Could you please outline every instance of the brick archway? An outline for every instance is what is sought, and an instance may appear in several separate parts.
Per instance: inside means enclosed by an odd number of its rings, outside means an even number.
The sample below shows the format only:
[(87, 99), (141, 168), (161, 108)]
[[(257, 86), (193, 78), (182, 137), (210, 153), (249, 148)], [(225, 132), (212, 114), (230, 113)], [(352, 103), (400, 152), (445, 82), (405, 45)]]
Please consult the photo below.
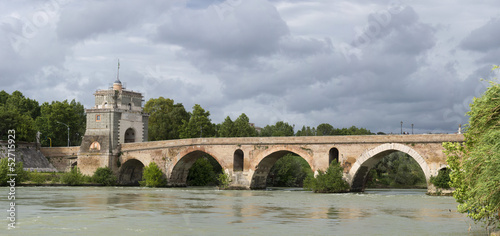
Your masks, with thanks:
[(424, 173), (427, 184), (431, 176), (431, 172), (429, 166), (423, 157), (417, 152), (409, 146), (398, 143), (386, 143), (388, 144), (383, 144), (372, 149), (364, 152), (361, 155), (354, 164), (347, 175), (347, 180), (351, 187), (351, 191), (364, 191), (364, 183), (370, 169), (374, 166), (385, 156), (393, 152), (399, 151), (407, 154), (413, 158), (417, 162)]

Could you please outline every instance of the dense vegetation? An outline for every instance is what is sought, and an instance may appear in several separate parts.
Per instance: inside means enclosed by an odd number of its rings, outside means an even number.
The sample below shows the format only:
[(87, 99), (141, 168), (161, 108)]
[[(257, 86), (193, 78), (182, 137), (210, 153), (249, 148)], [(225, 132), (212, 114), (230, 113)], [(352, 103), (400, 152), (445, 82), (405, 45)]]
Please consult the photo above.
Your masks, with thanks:
[(43, 146), (50, 146), (50, 137), (53, 146), (66, 146), (68, 138), (67, 127), (61, 123), (69, 124), (70, 132), (69, 138), (70, 140), (70, 145), (76, 146), (81, 144), (81, 138), (85, 132), (86, 118), (83, 105), (73, 100), (69, 103), (66, 99), (62, 102), (54, 101), (50, 104), (46, 102), (41, 105), (35, 100), (27, 98), (19, 91), (14, 91), (11, 95), (2, 90), (0, 93), (0, 121), (0, 140), (7, 140), (7, 130), (12, 129), (16, 129), (16, 141), (27, 141), (32, 142), (36, 141), (36, 135), (37, 131), (41, 132), (40, 140)]
[(458, 211), (464, 213), (476, 221), (485, 222), (487, 226), (498, 226), (500, 210), (500, 95), (500, 85), (495, 82), (491, 82), (490, 86), (484, 94), (478, 98), (474, 98), (467, 115), (469, 116), (469, 122), (467, 131), (464, 135), (466, 140), (464, 144), (456, 143), (446, 143), (443, 145), (446, 149), (447, 161), (451, 170), (450, 176), (451, 180), (450, 186), (455, 188), (454, 197), (459, 204)]
[(343, 169), (338, 162), (332, 162), (326, 171), (318, 170), (318, 174), (315, 178), (310, 174), (304, 181), (304, 189), (311, 190), (317, 193), (339, 193), (348, 192), (350, 187), (348, 183), (342, 178), (343, 173)]
[(450, 188), (450, 184), (449, 186), (450, 180), (450, 174), (451, 170), (447, 168), (442, 168), (444, 169), (439, 170), (437, 176), (431, 176), (430, 181), (435, 187), (440, 188), (446, 189)]
[(426, 182), (424, 173), (419, 165), (412, 157), (405, 153), (399, 152), (394, 152), (381, 159), (370, 171), (367, 178), (368, 178), (366, 185), (367, 187), (398, 188), (426, 187)]
[(151, 162), (149, 165), (144, 167), (143, 172), (142, 181), (138, 181), (141, 186), (150, 187), (163, 187), (167, 185), (167, 181), (165, 177), (160, 169), (155, 162)]
[(304, 179), (308, 176), (313, 176), (313, 173), (309, 165), (306, 160), (299, 156), (292, 154), (287, 154), (281, 158), (273, 165), (267, 178), (267, 186), (292, 187), (303, 187), (303, 183)]
[(187, 185), (192, 186), (214, 186), (218, 184), (218, 175), (222, 173), (222, 168), (215, 159), (208, 155), (198, 158), (189, 170), (187, 181)]

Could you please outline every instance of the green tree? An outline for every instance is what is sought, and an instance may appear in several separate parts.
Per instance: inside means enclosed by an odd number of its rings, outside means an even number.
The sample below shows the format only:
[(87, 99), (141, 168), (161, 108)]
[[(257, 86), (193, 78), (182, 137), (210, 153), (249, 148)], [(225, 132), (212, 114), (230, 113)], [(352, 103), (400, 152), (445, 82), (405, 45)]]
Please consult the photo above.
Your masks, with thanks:
[(234, 123), (229, 116), (227, 116), (224, 121), (224, 122), (219, 125), (218, 126), (217, 133), (218, 131), (218, 137), (234, 137)]
[(349, 191), (349, 184), (342, 178), (343, 174), (343, 169), (338, 162), (332, 162), (326, 171), (324, 172), (319, 169), (317, 177), (308, 176), (304, 181), (304, 188), (310, 190), (314, 191), (316, 193), (340, 193)]
[(242, 113), (234, 122), (234, 137), (253, 137), (257, 136), (257, 132), (254, 127), (251, 126), (250, 123), (248, 116), (244, 113)]
[[(23, 170), (23, 163), (21, 162), (16, 162), (13, 166), (13, 162), (9, 162), (8, 158), (3, 158), (1, 159), (0, 160), (0, 186), (5, 186), (9, 185), (8, 181), (10, 181), (12, 177), (13, 178), (15, 183), (20, 183), (26, 180), (28, 176), (27, 172)], [(12, 174), (14, 173), (17, 175), (13, 177), (12, 176), (8, 176), (8, 174)], [(12, 172), (12, 167), (14, 170), (14, 172)]]
[(16, 140), (21, 141), (28, 141), (30, 142), (35, 141), (36, 130), (34, 120), (40, 113), (40, 108), (37, 101), (24, 97), (22, 93), (18, 91), (14, 91), (11, 95), (2, 90), (0, 94), (0, 120), (3, 122), (0, 122), (0, 139), (5, 140), (7, 139), (7, 131), (12, 129), (16, 131)]
[(107, 186), (111, 186), (116, 185), (117, 181), (117, 179), (116, 175), (114, 175), (113, 171), (108, 167), (99, 167), (94, 173), (92, 177), (92, 181), (93, 181), (96, 183), (101, 184)]
[(318, 137), (319, 136), (323, 136), (334, 135), (334, 127), (332, 125), (325, 123), (318, 125), (317, 129), (316, 127)]
[(422, 187), (426, 185), (425, 175), (417, 162), (412, 157), (405, 153), (401, 152), (394, 152), (382, 158), (370, 171), (367, 177), (367, 186), (372, 187), (398, 187), (402, 188), (415, 187)]
[(211, 162), (212, 157), (208, 157), (204, 156), (205, 157), (198, 158), (189, 170), (187, 180), (187, 184), (191, 186), (198, 186), (217, 185), (217, 178), (218, 174), (222, 173), (222, 169), (218, 163), (212, 163), (215, 159)]
[(268, 125), (264, 127), (261, 131), (261, 135), (262, 137), (281, 136), (294, 136), (294, 126), (290, 125), (286, 122), (282, 121), (278, 121), (275, 125)]
[(458, 211), (464, 213), (476, 221), (484, 222), (487, 226), (498, 225), (499, 221), (500, 201), (500, 120), (500, 85), (495, 82), (490, 82), (490, 86), (481, 97), (473, 99), (473, 103), (470, 106), (470, 111), (466, 113), (469, 117), (469, 123), (465, 135), (465, 143), (443, 143), (447, 157), (447, 161), (451, 170), (450, 176), (451, 182), (450, 186), (455, 188), (454, 197), (459, 204)]
[(306, 160), (299, 156), (292, 154), (287, 154), (281, 158), (275, 163), (271, 169), (267, 178), (267, 185), (277, 187), (302, 187), (304, 179), (308, 176), (312, 176), (313, 173), (309, 165)]
[(180, 129), (184, 121), (189, 121), (189, 114), (181, 103), (174, 104), (174, 100), (161, 97), (156, 99), (152, 98), (145, 104), (144, 111), (149, 114), (148, 131), (148, 137), (149, 141), (176, 139), (180, 139)]
[(317, 132), (315, 127), (312, 128), (308, 126), (307, 127), (303, 126), (302, 129), (297, 131), (296, 136), (316, 136)]
[(432, 184), (439, 188), (443, 188), (447, 189), (450, 188), (449, 182), (450, 184), (450, 178), (449, 173), (450, 175), (451, 170), (447, 168), (444, 168), (440, 170), (439, 171), (437, 176), (431, 176), (430, 181)]
[(204, 110), (200, 105), (196, 104), (193, 106), (193, 110), (190, 114), (190, 118), (189, 121), (183, 121), (183, 125), (181, 127), (180, 138), (190, 138), (211, 137), (215, 137), (215, 125), (212, 124), (210, 118), (210, 112)]
[(46, 137), (51, 138), (53, 146), (67, 146), (68, 132), (67, 126), (57, 122), (61, 122), (69, 125), (70, 131), (69, 137), (71, 146), (76, 146), (80, 145), (82, 136), (84, 135), (86, 126), (86, 117), (83, 105), (73, 99), (70, 103), (66, 99), (62, 102), (54, 101), (50, 104), (46, 102), (41, 105), (41, 114), (35, 121), (35, 126), (42, 134), (42, 145), (48, 146), (49, 142)]
[(148, 166), (144, 167), (142, 181), (139, 181), (140, 186), (151, 187), (163, 187), (167, 185), (167, 181), (159, 167), (158, 167), (156, 163), (152, 162), (148, 165)]

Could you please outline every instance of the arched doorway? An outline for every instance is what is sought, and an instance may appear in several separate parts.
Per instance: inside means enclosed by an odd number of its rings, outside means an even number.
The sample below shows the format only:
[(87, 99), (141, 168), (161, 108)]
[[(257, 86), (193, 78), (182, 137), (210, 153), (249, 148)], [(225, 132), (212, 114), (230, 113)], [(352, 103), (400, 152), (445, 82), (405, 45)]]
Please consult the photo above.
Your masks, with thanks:
[(130, 128), (125, 131), (125, 133), (124, 142), (127, 143), (131, 143), (135, 142), (135, 130), (131, 128)]
[(243, 171), (244, 163), (244, 154), (242, 150), (240, 149), (239, 149), (235, 151), (233, 157), (233, 170), (234, 172)]
[(141, 182), (143, 173), (144, 165), (141, 161), (135, 159), (131, 159), (122, 164), (119, 173), (119, 178), (118, 183), (121, 185), (129, 185), (133, 186), (135, 185), (139, 185), (139, 180)]
[(351, 192), (359, 192), (364, 191), (367, 178), (370, 169), (374, 167), (381, 159), (390, 154), (396, 152), (402, 152), (407, 154), (413, 158), (418, 164), (424, 173), (425, 177), (427, 183), (429, 183), (430, 173), (430, 168), (420, 154), (413, 149), (405, 145), (396, 143), (387, 143), (389, 144), (384, 144), (372, 149), (365, 152), (361, 155), (353, 166), (350, 170), (347, 177), (348, 181), (351, 186)]
[(339, 161), (339, 152), (337, 148), (331, 148), (329, 152), (329, 164), (332, 164), (332, 162), (338, 163)]

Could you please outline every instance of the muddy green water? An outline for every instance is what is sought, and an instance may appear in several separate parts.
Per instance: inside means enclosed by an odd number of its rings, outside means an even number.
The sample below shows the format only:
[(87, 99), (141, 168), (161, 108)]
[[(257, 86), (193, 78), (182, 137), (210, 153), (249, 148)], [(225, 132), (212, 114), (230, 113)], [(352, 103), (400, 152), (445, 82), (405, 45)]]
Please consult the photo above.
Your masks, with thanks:
[[(361, 194), (314, 194), (309, 192), (286, 189), (267, 191), (221, 191), (209, 188), (171, 188), (153, 189), (134, 187), (17, 187), (16, 192), (16, 229), (7, 230), (7, 221), (4, 217), (4, 230), (0, 230), (3, 235), (168, 235), (482, 235), (486, 234), (480, 225), (475, 225), (463, 215), (456, 212), (457, 205), (452, 197), (427, 197), (424, 190), (369, 190)], [(0, 201), (6, 213), (9, 202), (7, 198), (8, 188), (0, 188), (5, 197)]]

